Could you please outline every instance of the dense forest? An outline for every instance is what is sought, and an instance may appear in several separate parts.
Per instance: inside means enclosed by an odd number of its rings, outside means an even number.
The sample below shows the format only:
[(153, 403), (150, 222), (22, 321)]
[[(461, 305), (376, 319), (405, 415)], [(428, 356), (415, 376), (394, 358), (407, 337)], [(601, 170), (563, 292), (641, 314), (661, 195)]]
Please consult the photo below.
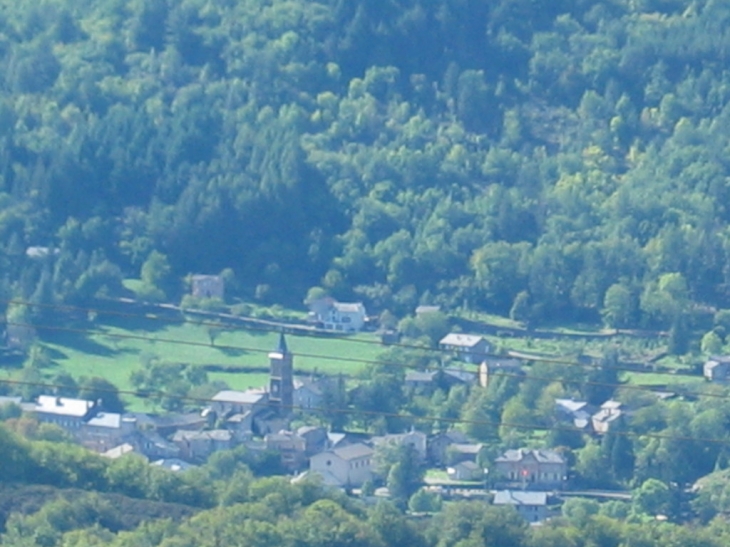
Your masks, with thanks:
[[(562, 0), (180, 0), (56, 0), (3, 2), (0, 20), (0, 180), (2, 295), (66, 303), (118, 288), (122, 277), (142, 277), (151, 296), (179, 296), (179, 281), (190, 272), (234, 271), (239, 295), (271, 302), (300, 302), (311, 286), (320, 286), (338, 298), (360, 298), (376, 309), (403, 313), (420, 301), (496, 312), (531, 321), (582, 320), (625, 326), (672, 327), (690, 310), (730, 307), (730, 166), (728, 162), (730, 75), (727, 66), (729, 5), (717, 0), (566, 1)], [(26, 257), (29, 245), (57, 249), (40, 260)]]

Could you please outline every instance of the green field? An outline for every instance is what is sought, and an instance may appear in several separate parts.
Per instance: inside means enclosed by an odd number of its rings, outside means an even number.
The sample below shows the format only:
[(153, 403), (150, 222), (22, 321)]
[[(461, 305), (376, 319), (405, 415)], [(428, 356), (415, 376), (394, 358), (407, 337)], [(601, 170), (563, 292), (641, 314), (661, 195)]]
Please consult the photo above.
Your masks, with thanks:
[[(142, 366), (145, 356), (155, 356), (164, 361), (200, 365), (235, 367), (240, 370), (209, 372), (209, 379), (226, 382), (231, 388), (242, 389), (266, 385), (267, 380), (268, 354), (277, 344), (279, 333), (243, 330), (238, 328), (221, 332), (215, 340), (215, 346), (211, 346), (207, 328), (193, 323), (172, 324), (163, 320), (136, 318), (104, 323), (97, 323), (88, 331), (40, 331), (41, 340), (54, 364), (44, 371), (49, 378), (63, 370), (77, 378), (83, 376), (102, 376), (124, 390), (133, 389), (129, 380), (132, 372)], [(322, 338), (287, 334), (286, 338), (290, 350), (294, 355), (294, 372), (305, 373), (313, 372), (355, 374), (382, 353), (383, 349), (375, 335), (362, 334), (344, 338)]]

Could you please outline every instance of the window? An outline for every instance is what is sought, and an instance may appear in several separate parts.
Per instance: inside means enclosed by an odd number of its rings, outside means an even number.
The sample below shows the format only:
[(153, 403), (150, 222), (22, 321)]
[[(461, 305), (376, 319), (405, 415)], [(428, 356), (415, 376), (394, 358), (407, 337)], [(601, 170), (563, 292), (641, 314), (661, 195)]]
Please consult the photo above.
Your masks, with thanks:
[(341, 322), (344, 323), (351, 323), (351, 318), (348, 316), (344, 316), (342, 317), (341, 318)]
[(327, 466), (331, 466), (332, 465), (332, 461), (331, 460), (327, 460), (326, 463)]

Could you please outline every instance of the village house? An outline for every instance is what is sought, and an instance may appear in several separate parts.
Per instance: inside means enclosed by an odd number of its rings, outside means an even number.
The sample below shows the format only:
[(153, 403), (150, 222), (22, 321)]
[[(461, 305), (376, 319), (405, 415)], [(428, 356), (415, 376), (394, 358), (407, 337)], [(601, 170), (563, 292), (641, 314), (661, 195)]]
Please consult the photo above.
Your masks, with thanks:
[(511, 485), (519, 486), (524, 489), (549, 489), (562, 488), (567, 480), (567, 462), (559, 453), (549, 450), (531, 450), (520, 449), (516, 450), (509, 450), (495, 460), (494, 468), (495, 472), (495, 480), (499, 483), (505, 483)]
[(215, 299), (224, 300), (225, 288), (225, 281), (220, 275), (193, 275), (191, 278), (191, 293), (193, 297), (203, 299)]
[(362, 303), (341, 303), (329, 297), (325, 297), (309, 304), (309, 321), (314, 323), (327, 330), (345, 332), (359, 332), (364, 326), (367, 316), (365, 308)]
[(576, 401), (572, 399), (555, 399), (555, 415), (558, 420), (562, 422), (572, 424), (576, 429), (583, 430), (589, 429), (592, 425), (592, 416), (595, 412), (595, 408), (584, 401)]
[(712, 356), (703, 366), (703, 374), (706, 379), (712, 382), (721, 383), (726, 383), (730, 382), (730, 355), (724, 355), (722, 356)]
[(528, 523), (537, 523), (546, 520), (548, 516), (547, 493), (543, 492), (511, 491), (509, 490), (497, 491), (492, 502), (496, 506), (512, 506)]
[(591, 418), (591, 424), (593, 429), (596, 434), (602, 435), (608, 432), (608, 430), (624, 416), (625, 412), (622, 403), (611, 399), (603, 403), (598, 411)]
[(227, 450), (233, 448), (233, 436), (229, 430), (220, 430), (198, 431), (187, 431), (181, 430), (176, 432), (173, 436), (172, 441), (180, 450), (180, 457), (185, 460), (194, 461), (204, 461), (213, 453), (222, 450)]
[(427, 452), (429, 461), (437, 467), (441, 467), (447, 464), (447, 448), (456, 444), (460, 444), (464, 445), (469, 444), (469, 439), (463, 432), (456, 430), (451, 430), (433, 434), (428, 440)]
[(372, 480), (373, 476), (372, 470), (374, 450), (361, 442), (340, 448), (336, 448), (313, 456), (310, 460), (310, 471), (322, 476), (325, 484), (344, 488), (359, 487), (367, 481)]
[(306, 467), (307, 460), (305, 439), (290, 431), (279, 431), (281, 432), (267, 434), (264, 438), (265, 446), (266, 450), (273, 451), (280, 453), (281, 463), (284, 468), (291, 472), (298, 471)]
[(331, 376), (323, 376), (319, 377), (311, 376), (309, 377), (301, 377), (293, 379), (293, 403), (296, 409), (321, 409), (325, 401), (325, 395), (328, 393), (334, 393), (338, 388), (338, 378)]
[(472, 364), (479, 364), (483, 362), (488, 355), (493, 349), (491, 345), (483, 336), (455, 333), (450, 333), (440, 340), (439, 347), (444, 351), (451, 352), (456, 359)]
[(130, 415), (136, 417), (139, 428), (153, 430), (163, 437), (167, 437), (179, 430), (197, 431), (205, 428), (208, 424), (208, 418), (199, 412), (192, 412), (178, 413), (175, 412), (162, 415), (149, 415), (141, 413), (130, 413)]
[(225, 390), (218, 392), (212, 399), (211, 409), (220, 417), (225, 417), (237, 414), (245, 414), (249, 412), (254, 414), (267, 408), (268, 398), (268, 393), (263, 389), (250, 389), (245, 391)]
[(485, 475), (484, 471), (477, 463), (470, 461), (464, 461), (447, 468), (447, 473), (450, 480), (457, 481), (476, 481), (483, 480)]
[(305, 452), (308, 458), (309, 457), (330, 448), (327, 431), (324, 427), (310, 426), (300, 426), (295, 433), (305, 441)]
[(365, 433), (347, 432), (333, 432), (331, 431), (327, 433), (328, 443), (328, 449), (340, 448), (354, 444), (365, 443), (370, 440), (370, 435)]
[(390, 434), (383, 436), (376, 436), (371, 439), (371, 443), (375, 447), (386, 445), (391, 445), (400, 447), (405, 446), (409, 446), (413, 448), (418, 457), (421, 462), (425, 462), (427, 457), (427, 436), (422, 432), (413, 430), (406, 433), (398, 434)]
[(408, 370), (405, 375), (404, 382), (404, 387), (420, 394), (429, 395), (433, 393), (436, 389), (448, 390), (457, 385), (473, 385), (477, 380), (477, 374), (473, 372), (449, 367), (442, 369), (425, 371), (413, 370)]
[(466, 461), (476, 462), (483, 447), (483, 445), (479, 443), (455, 443), (446, 448), (446, 464), (453, 465)]
[(118, 413), (109, 413), (102, 411), (98, 411), (81, 425), (82, 426), (73, 432), (74, 436), (81, 445), (98, 452), (103, 452), (120, 444), (131, 438), (131, 436), (136, 430), (136, 419), (130, 416), (122, 415)]
[(437, 379), (440, 371), (432, 370), (423, 371), (410, 369), (406, 371), (404, 381), (404, 386), (406, 389), (416, 391), (422, 394), (430, 394), (434, 392), (437, 387)]
[(50, 423), (57, 425), (70, 432), (78, 430), (99, 411), (96, 402), (86, 400), (53, 396), (42, 395), (37, 398), (36, 403), (31, 412), (39, 422)]
[(138, 429), (125, 441), (134, 447), (135, 452), (146, 457), (151, 460), (163, 458), (171, 458), (178, 457), (181, 451), (179, 447), (161, 436), (156, 430), (150, 430)]

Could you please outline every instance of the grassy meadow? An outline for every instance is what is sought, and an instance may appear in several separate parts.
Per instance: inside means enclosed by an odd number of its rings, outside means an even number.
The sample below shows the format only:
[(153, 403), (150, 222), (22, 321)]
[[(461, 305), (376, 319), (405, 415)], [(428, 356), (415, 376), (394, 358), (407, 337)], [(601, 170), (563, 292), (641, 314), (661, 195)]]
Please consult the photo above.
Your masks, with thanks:
[[(193, 323), (175, 323), (162, 318), (147, 317), (99, 319), (90, 327), (84, 326), (72, 331), (55, 330), (39, 331), (41, 343), (54, 363), (43, 371), (49, 379), (63, 370), (76, 378), (83, 376), (100, 376), (112, 382), (122, 390), (131, 390), (130, 374), (140, 368), (146, 357), (155, 356), (164, 361), (218, 367), (232, 367), (231, 371), (219, 370), (208, 372), (209, 379), (226, 382), (233, 390), (264, 386), (267, 382), (268, 353), (276, 347), (279, 333), (245, 330), (240, 327), (222, 331), (215, 337), (215, 345), (211, 345), (207, 326)], [(378, 338), (372, 334), (360, 334), (356, 336), (340, 338), (324, 338), (286, 334), (287, 344), (294, 357), (295, 373), (303, 374), (316, 371), (331, 374), (342, 373), (353, 376), (367, 365), (364, 361), (376, 360), (383, 350)], [(17, 371), (7, 373), (15, 377)]]

